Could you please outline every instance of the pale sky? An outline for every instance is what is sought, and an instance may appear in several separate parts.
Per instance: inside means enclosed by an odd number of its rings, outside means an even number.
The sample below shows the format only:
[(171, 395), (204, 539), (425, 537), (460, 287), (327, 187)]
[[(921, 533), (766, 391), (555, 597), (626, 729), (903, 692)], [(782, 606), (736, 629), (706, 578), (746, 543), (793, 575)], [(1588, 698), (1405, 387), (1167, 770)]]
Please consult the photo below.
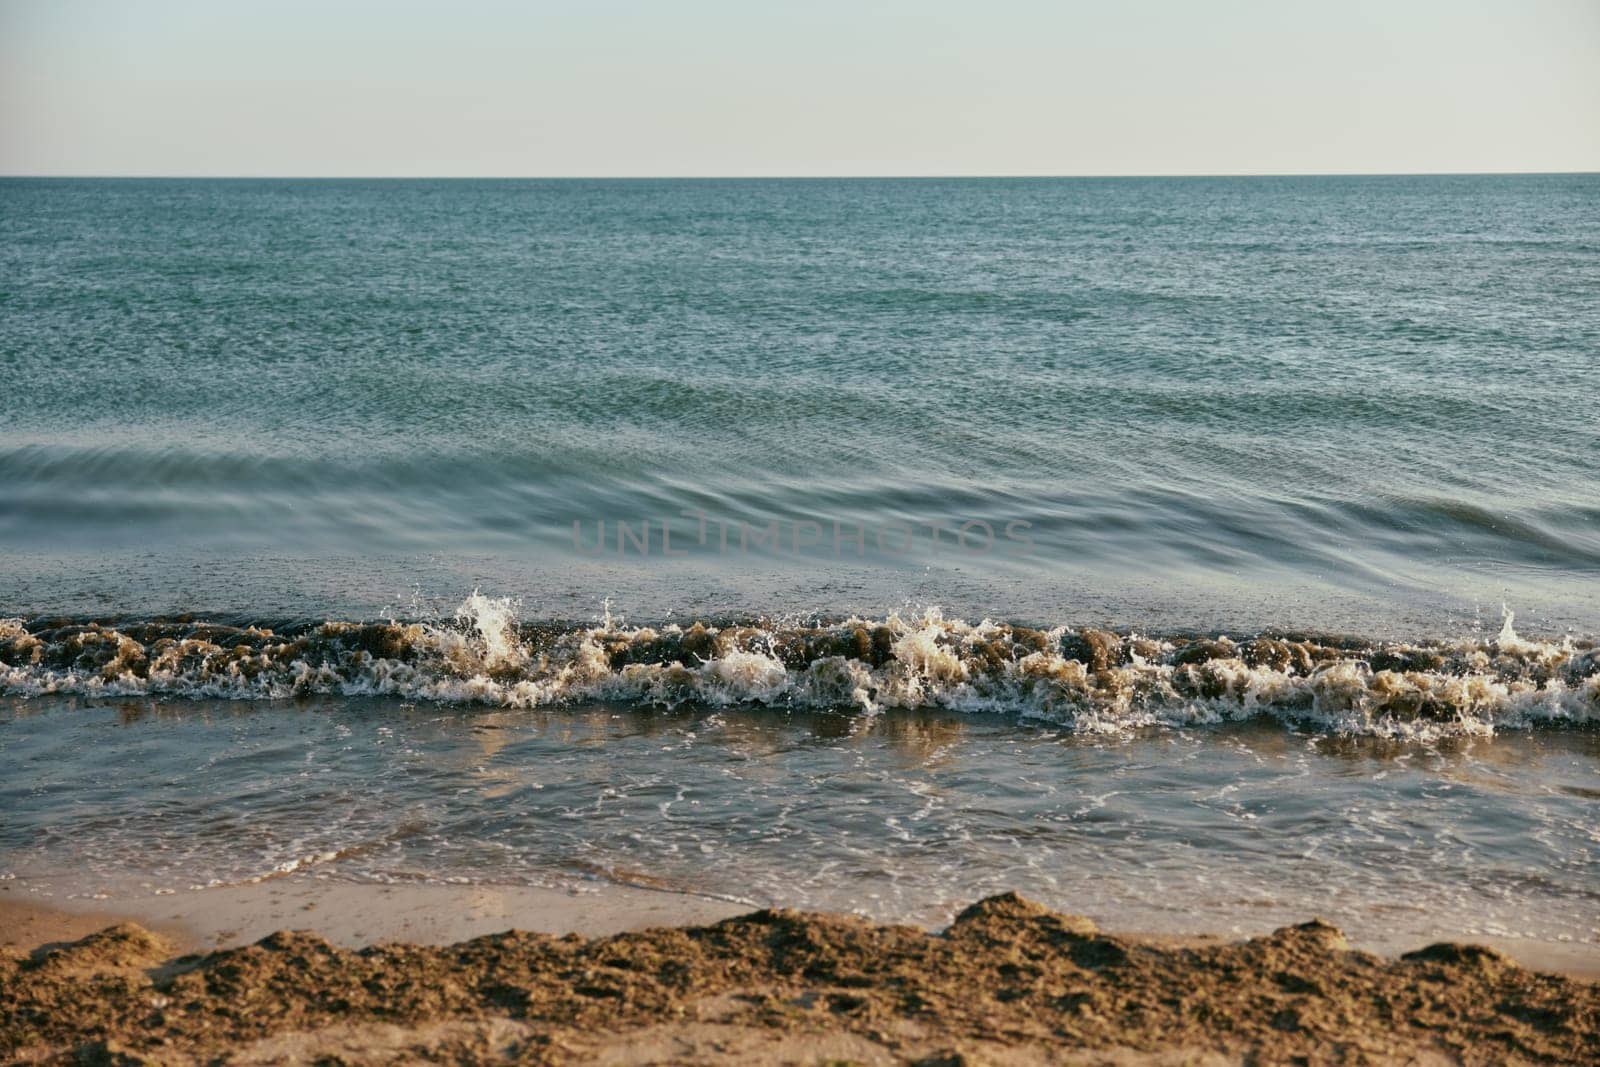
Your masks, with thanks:
[(1600, 0), (1100, 0), (808, 0), (791, 4), (750, 0), (451, 0), (0, 0), (0, 173), (53, 175), (566, 176), (1366, 173), (1600, 170)]

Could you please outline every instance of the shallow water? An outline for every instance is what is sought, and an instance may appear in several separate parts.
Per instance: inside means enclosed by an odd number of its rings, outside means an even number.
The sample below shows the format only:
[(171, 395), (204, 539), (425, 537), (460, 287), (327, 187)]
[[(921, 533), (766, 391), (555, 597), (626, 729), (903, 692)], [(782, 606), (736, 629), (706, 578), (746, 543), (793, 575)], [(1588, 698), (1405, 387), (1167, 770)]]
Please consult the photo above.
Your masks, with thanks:
[(8, 773), (1, 787), (0, 865), (17, 892), (66, 882), (79, 895), (176, 892), (300, 871), (332, 879), (574, 885), (613, 880), (766, 904), (858, 911), (882, 919), (939, 923), (979, 895), (1011, 889), (1121, 929), (1255, 933), (1318, 913), (1365, 942), (1411, 946), (1439, 936), (1495, 936), (1600, 948), (1599, 737), (1592, 731), (1541, 732), (1432, 745), (1299, 733), (1259, 724), (1095, 737), (1018, 724), (1007, 716), (897, 711), (878, 716), (750, 710), (650, 712), (594, 705), (548, 710), (433, 708), (377, 699), (255, 705), (191, 701), (99, 703), (53, 698), (0, 707)]

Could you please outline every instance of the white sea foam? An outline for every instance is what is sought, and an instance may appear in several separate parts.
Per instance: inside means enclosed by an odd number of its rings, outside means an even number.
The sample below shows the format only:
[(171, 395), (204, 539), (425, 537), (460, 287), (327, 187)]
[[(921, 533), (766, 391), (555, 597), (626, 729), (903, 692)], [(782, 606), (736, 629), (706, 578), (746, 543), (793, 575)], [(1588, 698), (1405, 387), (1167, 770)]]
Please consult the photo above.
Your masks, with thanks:
[(1043, 720), (1084, 732), (1117, 732), (1146, 727), (1188, 727), (1266, 715), (1299, 729), (1427, 739), (1600, 720), (1600, 652), (1586, 642), (1533, 640), (1517, 635), (1510, 611), (1494, 639), (1392, 646), (1301, 637), (1161, 639), (1061, 627), (1045, 630), (944, 618), (937, 610), (876, 620), (852, 618), (826, 625), (628, 627), (607, 613), (595, 626), (559, 628), (519, 624), (517, 602), (473, 592), (446, 622), (328, 623), (287, 633), (180, 622), (45, 627), (19, 619), (0, 620), (0, 692), (17, 698), (66, 693), (97, 697), (156, 696), (282, 700), (314, 694), (388, 696), (443, 703), (529, 707), (597, 700), (635, 704), (880, 709), (929, 707)]

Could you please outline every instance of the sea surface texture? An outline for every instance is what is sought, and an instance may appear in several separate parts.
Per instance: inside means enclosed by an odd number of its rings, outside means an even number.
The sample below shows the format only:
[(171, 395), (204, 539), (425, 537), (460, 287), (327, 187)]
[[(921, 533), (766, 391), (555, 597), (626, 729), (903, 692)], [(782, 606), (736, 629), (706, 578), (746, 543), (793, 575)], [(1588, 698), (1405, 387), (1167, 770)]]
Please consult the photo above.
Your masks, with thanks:
[(0, 596), (15, 612), (190, 612), (355, 617), (409, 609), (411, 589), (454, 603), (471, 590), (524, 597), (531, 617), (594, 618), (604, 598), (650, 622), (674, 612), (883, 614), (912, 600), (963, 617), (1204, 630), (1326, 625), (1372, 636), (1449, 637), (1481, 616), (1497, 631), (1502, 601), (1549, 633), (1600, 628), (1600, 176), (1140, 180), (431, 182), (7, 181), (0, 185), (0, 543), (7, 553)]
[(934, 922), (979, 893), (1014, 887), (1111, 925), (1252, 930), (1321, 910), (1374, 942), (1434, 933), (1536, 938), (1600, 956), (1600, 175), (1420, 177), (779, 181), (0, 181), (0, 877), (33, 892), (171, 892), (302, 871), (328, 878), (594, 885), (607, 880)]

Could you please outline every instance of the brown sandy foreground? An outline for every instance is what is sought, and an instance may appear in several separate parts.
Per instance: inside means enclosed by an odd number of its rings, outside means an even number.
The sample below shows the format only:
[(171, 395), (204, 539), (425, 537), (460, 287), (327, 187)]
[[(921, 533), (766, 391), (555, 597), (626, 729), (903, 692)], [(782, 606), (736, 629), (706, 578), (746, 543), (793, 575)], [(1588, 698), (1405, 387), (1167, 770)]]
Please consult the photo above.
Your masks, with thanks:
[(28, 951), (0, 949), (0, 1056), (14, 1063), (319, 1064), (416, 1062), (924, 1064), (1600, 1062), (1600, 986), (1581, 979), (1525, 969), (1492, 949), (1443, 942), (1392, 960), (1350, 949), (1338, 929), (1315, 921), (1243, 942), (1150, 940), (1101, 934), (1087, 919), (1054, 913), (1012, 894), (974, 903), (943, 933), (789, 910), (762, 911), (695, 926), (666, 927), (589, 938), (511, 931), (440, 947), (401, 943), (343, 949), (312, 933), (277, 932), (253, 944), (182, 956), (168, 938), (130, 921)]

